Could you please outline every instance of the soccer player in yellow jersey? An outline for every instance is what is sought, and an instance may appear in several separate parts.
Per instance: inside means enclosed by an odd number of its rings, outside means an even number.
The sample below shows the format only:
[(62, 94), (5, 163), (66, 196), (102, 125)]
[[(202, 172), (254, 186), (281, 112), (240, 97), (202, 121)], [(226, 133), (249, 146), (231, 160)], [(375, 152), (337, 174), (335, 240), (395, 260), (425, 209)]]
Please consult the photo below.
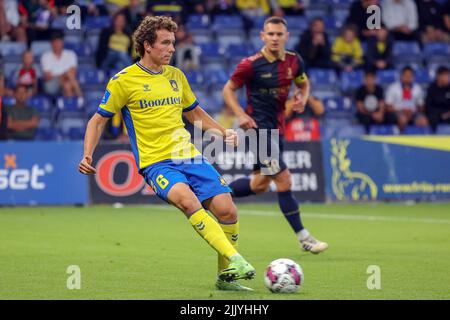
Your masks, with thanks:
[[(210, 246), (218, 252), (218, 276), (216, 287), (221, 290), (247, 291), (252, 290), (239, 284), (237, 279), (252, 279), (256, 271), (237, 251), (239, 227), (236, 208), (230, 194), (231, 190), (220, 175), (190, 142), (190, 135), (184, 128), (182, 113), (192, 124), (201, 125), (202, 130), (212, 129), (229, 144), (237, 145), (237, 135), (235, 131), (225, 129), (208, 115), (199, 105), (182, 71), (174, 67), (168, 65), (175, 50), (174, 44), (177, 25), (167, 16), (145, 17), (133, 35), (136, 49), (140, 57), (140, 61), (124, 69), (111, 78), (97, 112), (88, 123), (85, 136), (84, 154), (79, 166), (79, 171), (84, 174), (95, 174), (96, 170), (92, 165), (92, 155), (107, 121), (117, 112), (121, 112), (125, 123), (139, 172), (159, 197), (182, 211), (199, 235), (205, 239)], [(218, 221), (209, 216), (205, 209), (211, 211)]]

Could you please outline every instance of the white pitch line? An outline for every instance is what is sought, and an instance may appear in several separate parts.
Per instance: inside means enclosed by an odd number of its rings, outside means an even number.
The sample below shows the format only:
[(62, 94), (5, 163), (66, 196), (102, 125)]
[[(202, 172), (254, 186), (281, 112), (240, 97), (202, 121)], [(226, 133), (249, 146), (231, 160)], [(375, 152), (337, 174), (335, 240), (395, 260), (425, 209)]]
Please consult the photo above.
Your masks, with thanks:
[[(450, 220), (442, 219), (421, 218), (411, 217), (390, 217), (384, 216), (362, 215), (336, 214), (338, 213), (321, 213), (301, 212), (302, 217), (310, 218), (323, 219), (348, 220), (373, 221), (392, 221), (411, 222), (415, 222), (435, 224), (450, 224)], [(261, 216), (277, 216), (281, 215), (281, 212), (265, 211), (250, 210), (242, 209), (237, 211), (239, 214)]]
[[(406, 217), (399, 217), (377, 216), (361, 214), (350, 214), (328, 213), (323, 213), (301, 212), (302, 217), (314, 219), (325, 219), (355, 221), (386, 221), (409, 222), (413, 222), (435, 224), (450, 224), (450, 219), (436, 219), (428, 218)], [(281, 212), (269, 211), (252, 210), (244, 209), (238, 209), (238, 214), (258, 216), (268, 216), (273, 217), (282, 215)], [(158, 209), (167, 210), (175, 210), (172, 206), (167, 206), (157, 205)]]

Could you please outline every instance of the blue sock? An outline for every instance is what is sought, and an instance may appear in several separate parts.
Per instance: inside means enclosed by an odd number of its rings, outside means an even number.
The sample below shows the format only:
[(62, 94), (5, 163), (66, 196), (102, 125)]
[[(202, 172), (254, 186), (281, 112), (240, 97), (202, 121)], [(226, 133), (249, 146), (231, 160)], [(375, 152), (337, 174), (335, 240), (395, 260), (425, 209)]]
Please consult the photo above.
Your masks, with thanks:
[(304, 227), (301, 221), (299, 210), (299, 206), (297, 201), (294, 198), (290, 190), (283, 192), (278, 192), (278, 196), (279, 206), (282, 212), (294, 231), (296, 234), (305, 228)]
[(256, 194), (251, 190), (250, 185), (250, 181), (252, 181), (248, 178), (244, 177), (236, 180), (229, 184), (229, 186), (232, 190), (232, 193), (233, 197), (244, 197)]

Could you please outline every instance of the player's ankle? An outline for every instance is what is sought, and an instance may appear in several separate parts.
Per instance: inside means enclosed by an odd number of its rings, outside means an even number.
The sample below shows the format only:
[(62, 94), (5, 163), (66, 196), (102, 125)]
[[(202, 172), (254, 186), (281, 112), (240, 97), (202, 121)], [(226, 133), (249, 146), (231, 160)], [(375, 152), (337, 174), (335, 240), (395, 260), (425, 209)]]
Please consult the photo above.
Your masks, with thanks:
[(299, 241), (303, 241), (310, 237), (310, 235), (309, 231), (305, 228), (301, 230), (297, 233), (297, 236), (299, 240)]

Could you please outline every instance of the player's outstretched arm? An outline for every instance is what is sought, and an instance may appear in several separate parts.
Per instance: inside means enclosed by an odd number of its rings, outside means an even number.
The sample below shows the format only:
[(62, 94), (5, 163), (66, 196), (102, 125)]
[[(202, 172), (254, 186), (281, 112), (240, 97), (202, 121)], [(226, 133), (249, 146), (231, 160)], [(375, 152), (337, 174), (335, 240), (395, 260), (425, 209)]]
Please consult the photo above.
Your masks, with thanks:
[(109, 118), (104, 117), (97, 113), (95, 113), (93, 117), (88, 122), (86, 131), (85, 135), (84, 146), (84, 152), (83, 157), (79, 164), (79, 172), (86, 174), (96, 174), (96, 169), (92, 165), (92, 156), (101, 136), (105, 126), (109, 119)]
[(226, 105), (229, 106), (237, 118), (239, 123), (239, 125), (242, 129), (257, 128), (257, 125), (253, 118), (246, 114), (244, 110), (240, 105), (237, 97), (236, 90), (239, 89), (232, 81), (228, 81), (225, 85), (223, 90), (223, 94), (224, 100)]
[(216, 121), (205, 111), (199, 106), (188, 112), (186, 112), (183, 114), (189, 122), (205, 131), (208, 130), (212, 131), (216, 135), (222, 137), (227, 144), (234, 145), (236, 146), (238, 142), (238, 137), (236, 132), (232, 129), (226, 129), (222, 126)]

